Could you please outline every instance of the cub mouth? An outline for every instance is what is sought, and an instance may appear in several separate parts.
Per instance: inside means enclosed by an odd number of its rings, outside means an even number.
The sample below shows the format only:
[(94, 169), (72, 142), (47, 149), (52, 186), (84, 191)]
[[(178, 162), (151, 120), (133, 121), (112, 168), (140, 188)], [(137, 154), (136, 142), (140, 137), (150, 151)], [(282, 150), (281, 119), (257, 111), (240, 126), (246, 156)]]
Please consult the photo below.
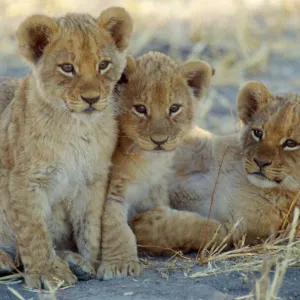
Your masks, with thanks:
[(86, 109), (85, 108), (84, 113), (90, 114), (97, 109), (93, 108), (95, 107), (90, 107)]
[(160, 146), (156, 146), (154, 149), (154, 151), (167, 151), (165, 149)]
[(259, 178), (263, 180), (268, 180), (266, 181), (274, 182), (278, 184), (280, 184), (282, 181), (282, 179), (271, 179), (266, 176), (266, 175), (261, 172), (254, 172), (252, 173), (248, 173), (248, 176), (254, 176)]

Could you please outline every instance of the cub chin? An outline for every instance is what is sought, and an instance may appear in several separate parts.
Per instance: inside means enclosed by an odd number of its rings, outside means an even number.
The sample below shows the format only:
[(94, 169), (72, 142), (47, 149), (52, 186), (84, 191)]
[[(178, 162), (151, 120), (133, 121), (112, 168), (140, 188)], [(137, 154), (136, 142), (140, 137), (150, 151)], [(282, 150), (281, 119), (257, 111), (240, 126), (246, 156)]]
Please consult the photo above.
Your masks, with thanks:
[(179, 65), (166, 55), (154, 52), (150, 52), (136, 60), (129, 56), (122, 84), (117, 88), (119, 108), (119, 138), (112, 160), (113, 165), (110, 177), (110, 182), (103, 215), (102, 230), (102, 255), (101, 264), (98, 271), (98, 278), (106, 280), (107, 279), (132, 275), (138, 275), (141, 271), (141, 266), (137, 256), (137, 247), (135, 237), (127, 222), (138, 212), (148, 210), (158, 205), (169, 205), (167, 177), (170, 171), (173, 154), (183, 138), (190, 129), (194, 119), (195, 109), (204, 89), (209, 86), (213, 71), (207, 63), (200, 61), (192, 61)]
[[(113, 92), (115, 84), (120, 78), (126, 63), (126, 56), (124, 51), (128, 46), (132, 30), (132, 20), (123, 8), (113, 7), (102, 12), (98, 19), (85, 14), (71, 14), (55, 19), (42, 15), (31, 16), (21, 23), (16, 34), (21, 55), (32, 64), (32, 72), (21, 81), (1, 81), (0, 158), (0, 191), (1, 195), (0, 208), (0, 271), (11, 271), (16, 248), (20, 253), (21, 261), (24, 267), (26, 284), (32, 288), (47, 288), (58, 280), (67, 286), (76, 282), (76, 275), (87, 278), (96, 276), (92, 265), (98, 258), (100, 246), (101, 216), (111, 158), (117, 139), (117, 124), (115, 120)], [(70, 249), (76, 249), (79, 254), (72, 253)], [(64, 242), (74, 240), (74, 245)], [(10, 102), (13, 93), (15, 98)]]
[[(148, 212), (139, 214), (132, 223), (133, 230), (136, 235), (138, 244), (143, 245), (146, 249), (157, 252), (163, 252), (165, 248), (180, 248), (197, 250), (213, 237), (219, 227), (215, 242), (221, 242), (235, 223), (242, 218), (231, 239), (227, 241), (229, 247), (246, 235), (246, 244), (253, 245), (260, 243), (270, 236), (276, 235), (281, 228), (286, 217), (292, 218), (293, 212), (287, 215), (293, 201), (297, 199), (300, 186), (300, 173), (298, 163), (300, 156), (300, 96), (295, 94), (273, 95), (264, 84), (257, 82), (250, 82), (240, 90), (237, 99), (238, 114), (243, 126), (239, 133), (222, 136), (216, 136), (197, 127), (190, 131), (181, 150), (177, 152), (173, 161), (173, 174), (169, 181), (171, 205), (172, 208), (160, 206)], [(207, 220), (212, 200), (213, 204), (209, 222)]]

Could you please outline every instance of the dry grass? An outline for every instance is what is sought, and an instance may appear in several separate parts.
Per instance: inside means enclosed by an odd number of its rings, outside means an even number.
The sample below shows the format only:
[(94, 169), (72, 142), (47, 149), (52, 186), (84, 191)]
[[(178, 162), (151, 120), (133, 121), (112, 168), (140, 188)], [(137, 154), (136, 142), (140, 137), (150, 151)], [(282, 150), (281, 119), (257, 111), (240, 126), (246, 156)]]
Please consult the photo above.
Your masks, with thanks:
[[(270, 238), (262, 244), (251, 246), (245, 246), (243, 240), (233, 249), (225, 252), (223, 251), (227, 241), (234, 232), (241, 220), (236, 223), (228, 234), (219, 245), (213, 245), (215, 237), (206, 244), (199, 257), (193, 258), (189, 256), (185, 256), (181, 251), (173, 251), (174, 255), (169, 258), (166, 262), (160, 262), (155, 260), (150, 262), (146, 259), (145, 262), (148, 268), (155, 268), (160, 274), (162, 278), (168, 280), (170, 272), (180, 269), (185, 277), (194, 278), (201, 278), (225, 273), (238, 272), (246, 283), (248, 282), (248, 274), (255, 272), (260, 272), (261, 276), (256, 282), (252, 292), (248, 295), (235, 298), (239, 300), (245, 299), (250, 300), (254, 299), (259, 300), (273, 300), (278, 299), (279, 290), (283, 282), (284, 276), (288, 267), (300, 267), (300, 240), (296, 240), (296, 235), (299, 218), (299, 208), (295, 208), (293, 222), (275, 238)], [(192, 269), (195, 264), (199, 264), (203, 266), (203, 270), (192, 274)], [(274, 272), (273, 281), (270, 280), (270, 272)]]
[[(185, 255), (180, 251), (176, 251), (170, 248), (164, 249), (175, 253), (165, 262), (143, 260), (146, 265), (151, 268), (155, 267), (160, 274), (162, 278), (168, 280), (170, 272), (180, 269), (185, 277), (194, 278), (201, 278), (225, 273), (238, 272), (242, 276), (245, 283), (248, 282), (248, 274), (255, 272), (261, 272), (261, 277), (256, 282), (252, 292), (248, 295), (239, 297), (235, 300), (240, 300), (244, 299), (251, 300), (273, 300), (280, 299), (278, 294), (288, 267), (300, 267), (300, 239), (297, 239), (297, 234), (300, 211), (298, 207), (294, 207), (294, 201), (291, 201), (291, 207), (289, 215), (293, 209), (293, 219), (292, 223), (288, 223), (286, 219), (282, 221), (284, 229), (280, 231), (277, 237), (269, 237), (264, 243), (253, 246), (244, 245), (245, 237), (235, 245), (235, 248), (224, 252), (224, 249), (227, 245), (227, 241), (231, 238), (242, 219), (238, 220), (221, 243), (217, 244), (215, 242), (218, 232), (200, 249), (195, 258)], [(192, 273), (192, 268), (196, 263), (205, 267), (201, 272)], [(270, 279), (270, 273), (275, 266), (274, 277), (272, 281)]]
[[(254, 299), (259, 300), (274, 300), (279, 299), (279, 290), (283, 283), (283, 279), (288, 267), (297, 264), (299, 265), (299, 241), (295, 242), (294, 241), (298, 224), (300, 211), (298, 207), (297, 209), (296, 207), (293, 220), (290, 231), (289, 230), (288, 242), (285, 247), (283, 255), (278, 255), (278, 254), (271, 256), (272, 260), (266, 258), (262, 261), (262, 274), (260, 279), (256, 281), (255, 287), (250, 295), (245, 296), (236, 298), (236, 300), (240, 300), (245, 299), (250, 300)], [(270, 272), (272, 267), (272, 261), (276, 261), (276, 267), (273, 280), (271, 281), (269, 277)]]
[[(292, 254), (288, 261), (288, 266), (299, 266), (300, 262), (300, 240), (292, 241), (289, 242), (289, 238), (286, 233), (290, 231), (284, 231), (276, 238), (267, 240), (262, 244), (254, 246), (248, 246), (240, 245), (233, 249), (225, 252), (222, 251), (224, 244), (218, 246), (209, 250), (205, 249), (202, 253), (201, 257), (199, 261), (202, 264), (207, 264), (207, 268), (203, 271), (192, 274), (190, 277), (194, 278), (203, 277), (234, 271), (243, 272), (256, 272), (261, 270), (261, 267), (266, 257), (275, 259), (274, 264), (278, 262), (283, 261), (286, 257), (287, 249), (291, 250)], [(230, 235), (234, 232), (232, 231), (229, 235)], [(239, 224), (237, 223), (235, 227)]]

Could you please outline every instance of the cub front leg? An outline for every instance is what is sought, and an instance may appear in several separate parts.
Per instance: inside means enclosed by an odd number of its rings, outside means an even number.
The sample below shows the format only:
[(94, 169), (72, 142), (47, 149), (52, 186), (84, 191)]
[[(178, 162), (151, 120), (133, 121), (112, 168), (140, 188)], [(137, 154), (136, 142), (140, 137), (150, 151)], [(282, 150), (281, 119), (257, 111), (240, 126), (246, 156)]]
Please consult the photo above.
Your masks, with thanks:
[(9, 200), (9, 210), (4, 213), (8, 219), (9, 224), (12, 224), (16, 239), (17, 244), (21, 255), (21, 259), (25, 269), (25, 281), (28, 286), (32, 288), (47, 288), (56, 286), (58, 282), (63, 282), (64, 286), (74, 284), (77, 280), (69, 268), (67, 263), (55, 255), (47, 225), (47, 217), (50, 209), (47, 195), (44, 190), (40, 188), (40, 184), (35, 182), (30, 182), (28, 179), (12, 174), (9, 187), (11, 196)]
[(0, 276), (8, 275), (9, 274), (13, 272), (17, 267), (14, 261), (10, 255), (0, 248)]
[[(107, 181), (105, 177), (87, 186), (87, 190), (83, 189), (79, 195), (78, 200), (74, 205), (72, 215), (73, 221), (74, 235), (79, 254), (93, 265), (96, 264), (99, 257), (101, 233), (101, 220), (106, 191)], [(96, 273), (89, 273), (90, 277), (95, 277)], [(85, 205), (82, 206), (82, 201), (86, 201)]]
[(105, 204), (102, 221), (102, 242), (101, 263), (97, 273), (97, 278), (105, 280), (128, 276), (138, 276), (142, 271), (142, 266), (138, 258), (136, 240), (134, 235), (127, 222), (127, 210), (122, 199), (122, 194), (119, 190), (120, 186), (117, 181), (111, 184), (110, 192), (108, 194), (108, 198)]
[(168, 183), (167, 178), (164, 178), (164, 177), (160, 180), (160, 184), (153, 187), (150, 192), (149, 201), (148, 199), (149, 202), (148, 207), (149, 205), (149, 209), (151, 209), (157, 206), (169, 206), (169, 200), (168, 187)]
[(56, 251), (57, 255), (61, 258), (68, 263), (71, 270), (76, 276), (80, 281), (87, 281), (87, 280), (95, 278), (96, 273), (94, 268), (89, 261), (84, 258), (80, 255), (71, 251), (67, 250), (64, 250), (60, 251)]

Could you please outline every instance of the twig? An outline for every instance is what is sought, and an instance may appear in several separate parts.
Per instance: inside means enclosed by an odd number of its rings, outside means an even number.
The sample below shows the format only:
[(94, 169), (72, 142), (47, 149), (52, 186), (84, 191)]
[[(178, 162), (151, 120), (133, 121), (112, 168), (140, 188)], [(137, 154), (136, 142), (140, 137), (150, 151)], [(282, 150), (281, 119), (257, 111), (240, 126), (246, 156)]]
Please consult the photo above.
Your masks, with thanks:
[(206, 225), (204, 231), (204, 235), (200, 245), (200, 247), (198, 251), (196, 259), (198, 259), (201, 249), (202, 249), (205, 242), (208, 230), (208, 226), (212, 209), (214, 201), (214, 197), (216, 190), (216, 189), (220, 175), (223, 162), (226, 154), (228, 150), (228, 147), (227, 147), (222, 156), (221, 162), (220, 162), (218, 171), (216, 180), (214, 186), (212, 194), (210, 203), (210, 207), (207, 219)]

